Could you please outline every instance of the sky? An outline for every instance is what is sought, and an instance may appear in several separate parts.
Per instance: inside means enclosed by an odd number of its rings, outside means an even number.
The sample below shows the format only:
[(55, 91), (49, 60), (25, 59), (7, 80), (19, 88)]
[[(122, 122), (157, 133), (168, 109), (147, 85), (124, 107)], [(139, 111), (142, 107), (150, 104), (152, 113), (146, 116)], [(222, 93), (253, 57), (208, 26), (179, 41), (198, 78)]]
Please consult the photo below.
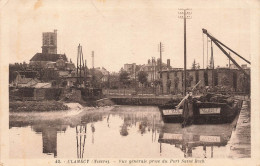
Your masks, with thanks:
[[(146, 64), (148, 59), (155, 58), (159, 58), (158, 46), (161, 41), (164, 46), (164, 51), (162, 55), (163, 62), (166, 63), (166, 59), (171, 59), (171, 63), (172, 67), (183, 68), (184, 42), (184, 30), (183, 19), (178, 18), (178, 8), (192, 8), (192, 19), (187, 19), (187, 68), (190, 68), (194, 58), (203, 68), (203, 51), (202, 28), (206, 29), (215, 37), (245, 58), (249, 60), (251, 59), (250, 47), (251, 43), (250, 37), (250, 29), (252, 22), (250, 11), (250, 5), (239, 0), (234, 3), (226, 0), (220, 1), (199, 0), (195, 3), (187, 0), (183, 1), (155, 0), (133, 0), (129, 1), (121, 0), (76, 0), (66, 1), (58, 0), (54, 1), (48, 0), (43, 1), (39, 0), (9, 0), (3, 5), (2, 24), (2, 30), (5, 41), (6, 55), (9, 59), (9, 63), (22, 62), (24, 61), (28, 63), (34, 54), (41, 52), (42, 38), (42, 32), (53, 32), (54, 28), (58, 30), (58, 53), (65, 53), (69, 59), (76, 63), (77, 53), (77, 46), (81, 43), (84, 57), (87, 61), (88, 66), (92, 66), (91, 51), (95, 51), (95, 67), (103, 67), (110, 71), (119, 71), (122, 66), (126, 63)], [(228, 62), (228, 58), (213, 44), (215, 66), (225, 66)], [(206, 36), (204, 36), (204, 67), (206, 67), (207, 61), (207, 53)], [(232, 56), (240, 65), (246, 63), (232, 54)]]

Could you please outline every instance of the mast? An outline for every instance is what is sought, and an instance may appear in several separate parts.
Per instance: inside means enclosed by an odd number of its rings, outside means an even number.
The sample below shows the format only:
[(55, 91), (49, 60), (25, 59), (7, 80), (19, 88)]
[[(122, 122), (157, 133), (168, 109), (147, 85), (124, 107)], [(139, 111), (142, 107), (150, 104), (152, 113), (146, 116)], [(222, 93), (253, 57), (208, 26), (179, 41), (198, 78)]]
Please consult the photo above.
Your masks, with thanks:
[(79, 81), (78, 79), (78, 75), (79, 65), (78, 67), (79, 63), (78, 65), (79, 61), (78, 63), (79, 59), (79, 52), (80, 44), (78, 45), (77, 56), (77, 83)]
[(80, 45), (80, 53), (79, 51), (80, 58), (79, 56), (80, 60), (80, 85), (81, 83), (81, 71), (82, 67), (81, 60), (81, 53), (82, 49)]

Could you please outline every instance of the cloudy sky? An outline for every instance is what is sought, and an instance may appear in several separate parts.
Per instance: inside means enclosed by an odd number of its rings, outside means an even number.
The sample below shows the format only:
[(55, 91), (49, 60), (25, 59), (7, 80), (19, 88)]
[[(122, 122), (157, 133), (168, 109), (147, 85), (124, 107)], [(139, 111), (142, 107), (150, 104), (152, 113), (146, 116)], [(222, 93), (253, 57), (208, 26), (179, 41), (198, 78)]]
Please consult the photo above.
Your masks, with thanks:
[[(252, 24), (250, 5), (244, 1), (212, 1), (206, 0), (196, 1), (196, 5), (194, 1), (146, 0), (133, 0), (129, 1), (123, 0), (78, 0), (64, 1), (60, 0), (54, 1), (48, 0), (44, 1), (36, 0), (10, 0), (2, 5), (3, 12), (2, 17), (2, 32), (4, 32), (2, 37), (6, 39), (4, 44), (6, 56), (10, 63), (19, 62), (29, 62), (30, 58), (37, 52), (41, 52), (42, 38), (42, 32), (51, 32), (56, 28), (58, 31), (58, 53), (64, 53), (76, 63), (77, 47), (79, 43), (83, 46), (83, 52), (84, 56), (87, 60), (88, 66), (91, 66), (91, 50), (95, 51), (95, 67), (104, 67), (110, 71), (119, 71), (123, 64), (130, 63), (145, 64), (150, 57), (159, 58), (158, 45), (160, 41), (164, 44), (163, 61), (170, 58), (172, 67), (183, 67), (183, 20), (178, 18), (178, 8), (192, 8), (192, 19), (187, 20), (187, 68), (191, 67), (191, 64), (194, 59), (203, 67), (203, 55), (202, 28), (206, 28), (212, 35), (247, 59), (251, 60), (250, 45), (250, 28)], [(225, 66), (228, 62), (227, 57), (214, 45), (215, 66)], [(206, 36), (205, 39), (205, 51), (204, 66), (206, 66), (207, 53), (206, 46)], [(245, 63), (237, 58), (233, 55), (240, 65)]]

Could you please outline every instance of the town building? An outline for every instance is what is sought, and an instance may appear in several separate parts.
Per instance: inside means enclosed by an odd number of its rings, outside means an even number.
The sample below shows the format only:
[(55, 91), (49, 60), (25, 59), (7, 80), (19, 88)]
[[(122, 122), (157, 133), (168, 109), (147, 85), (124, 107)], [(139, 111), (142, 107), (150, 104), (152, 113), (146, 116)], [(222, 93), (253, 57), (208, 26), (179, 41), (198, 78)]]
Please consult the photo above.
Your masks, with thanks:
[(64, 54), (57, 54), (57, 30), (54, 30), (54, 32), (43, 32), (42, 37), (42, 52), (40, 53), (36, 53), (30, 60), (30, 61), (29, 65), (34, 69), (53, 68), (64, 69), (71, 68), (67, 70), (72, 70), (72, 68), (75, 68), (75, 65), (71, 63), (73, 62), (68, 62), (67, 56)]
[(58, 72), (59, 77), (66, 77), (71, 76), (71, 73), (73, 76), (73, 70), (74, 72), (76, 68), (74, 64), (75, 63), (65, 61), (61, 56), (56, 62), (49, 62), (45, 65), (45, 69), (49, 70), (53, 70)]
[(148, 75), (147, 80), (149, 81), (147, 82), (152, 82), (156, 80), (159, 80), (160, 79), (160, 75), (159, 71), (167, 71), (171, 69), (172, 67), (170, 65), (170, 59), (167, 59), (167, 64), (163, 63), (162, 64), (160, 67), (160, 59), (158, 58), (156, 62), (155, 58), (151, 58), (153, 59), (148, 59), (148, 63), (144, 65), (141, 66), (140, 71), (145, 71)]
[(94, 70), (92, 69), (90, 69), (91, 78), (94, 74), (96, 80), (100, 83), (103, 83), (108, 81), (109, 77), (109, 71), (108, 71), (103, 67), (98, 67), (94, 68)]
[(130, 74), (134, 74), (136, 71), (136, 63), (131, 63), (133, 64), (124, 64), (124, 70)]
[[(223, 68), (219, 68), (215, 69), (191, 69), (187, 70), (186, 77), (186, 84), (187, 90), (191, 90), (192, 86), (193, 88), (200, 80), (200, 84), (199, 84), (197, 89), (205, 89), (205, 87), (215, 87), (219, 89), (220, 90), (227, 91), (225, 90), (236, 92), (241, 92), (248, 91), (244, 88), (248, 88), (250, 86), (250, 82), (247, 78), (245, 81), (245, 77), (244, 75), (241, 71), (237, 69)], [(162, 71), (162, 83), (163, 93), (179, 94), (183, 92), (184, 90), (184, 82), (183, 84), (184, 73), (183, 69), (171, 69), (173, 70), (166, 71)], [(246, 69), (246, 71), (250, 76), (250, 69)]]
[(12, 74), (11, 72), (9, 76), (10, 82), (10, 87), (31, 87), (35, 85), (39, 82), (41, 81), (36, 77), (39, 77), (37, 72), (33, 71), (14, 71)]
[(57, 30), (54, 30), (54, 32), (43, 32), (42, 37), (42, 51), (41, 53), (37, 53), (30, 59), (30, 63), (29, 64), (30, 68), (37, 72), (41, 73), (41, 80), (45, 82), (49, 82), (56, 81), (53, 85), (60, 87), (58, 82), (62, 82), (63, 86), (72, 86), (77, 78), (74, 77), (76, 77), (75, 70), (76, 69), (75, 64), (68, 60), (67, 56), (64, 54), (57, 54)]
[(57, 61), (62, 59), (63, 61), (68, 62), (67, 58), (65, 54), (56, 54), (40, 53), (36, 53), (30, 60), (30, 61), (29, 65), (34, 69), (41, 69), (46, 67), (46, 64), (50, 63), (57, 62)]
[(28, 78), (18, 75), (16, 79), (11, 83), (12, 86), (19, 87), (19, 88), (22, 87), (31, 87), (35, 86), (38, 82), (40, 82), (38, 79)]
[(42, 53), (45, 54), (57, 54), (57, 30), (54, 30), (54, 32), (43, 32), (42, 37)]

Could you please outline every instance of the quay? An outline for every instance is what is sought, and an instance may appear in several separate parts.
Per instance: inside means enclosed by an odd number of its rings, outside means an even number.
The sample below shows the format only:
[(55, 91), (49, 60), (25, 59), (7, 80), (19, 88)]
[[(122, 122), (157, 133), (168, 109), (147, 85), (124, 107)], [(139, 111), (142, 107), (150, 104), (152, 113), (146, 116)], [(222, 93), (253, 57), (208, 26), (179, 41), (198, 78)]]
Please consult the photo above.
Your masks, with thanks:
[[(181, 95), (164, 95), (146, 94), (140, 94), (136, 95), (126, 94), (106, 94), (106, 98), (107, 98), (114, 102), (115, 104), (120, 105), (140, 105), (153, 106), (157, 106), (165, 104), (170, 101), (176, 99), (181, 99), (184, 97)], [(238, 100), (242, 100), (245, 102), (249, 102), (250, 100), (248, 96), (244, 95), (238, 95), (234, 93), (233, 92), (234, 97)]]
[(230, 150), (229, 157), (234, 158), (247, 158), (251, 157), (251, 123), (250, 114), (251, 116), (250, 107), (250, 101), (245, 101), (244, 99), (243, 103), (239, 116), (236, 126), (235, 130), (233, 131), (231, 136), (229, 146), (230, 144)]

